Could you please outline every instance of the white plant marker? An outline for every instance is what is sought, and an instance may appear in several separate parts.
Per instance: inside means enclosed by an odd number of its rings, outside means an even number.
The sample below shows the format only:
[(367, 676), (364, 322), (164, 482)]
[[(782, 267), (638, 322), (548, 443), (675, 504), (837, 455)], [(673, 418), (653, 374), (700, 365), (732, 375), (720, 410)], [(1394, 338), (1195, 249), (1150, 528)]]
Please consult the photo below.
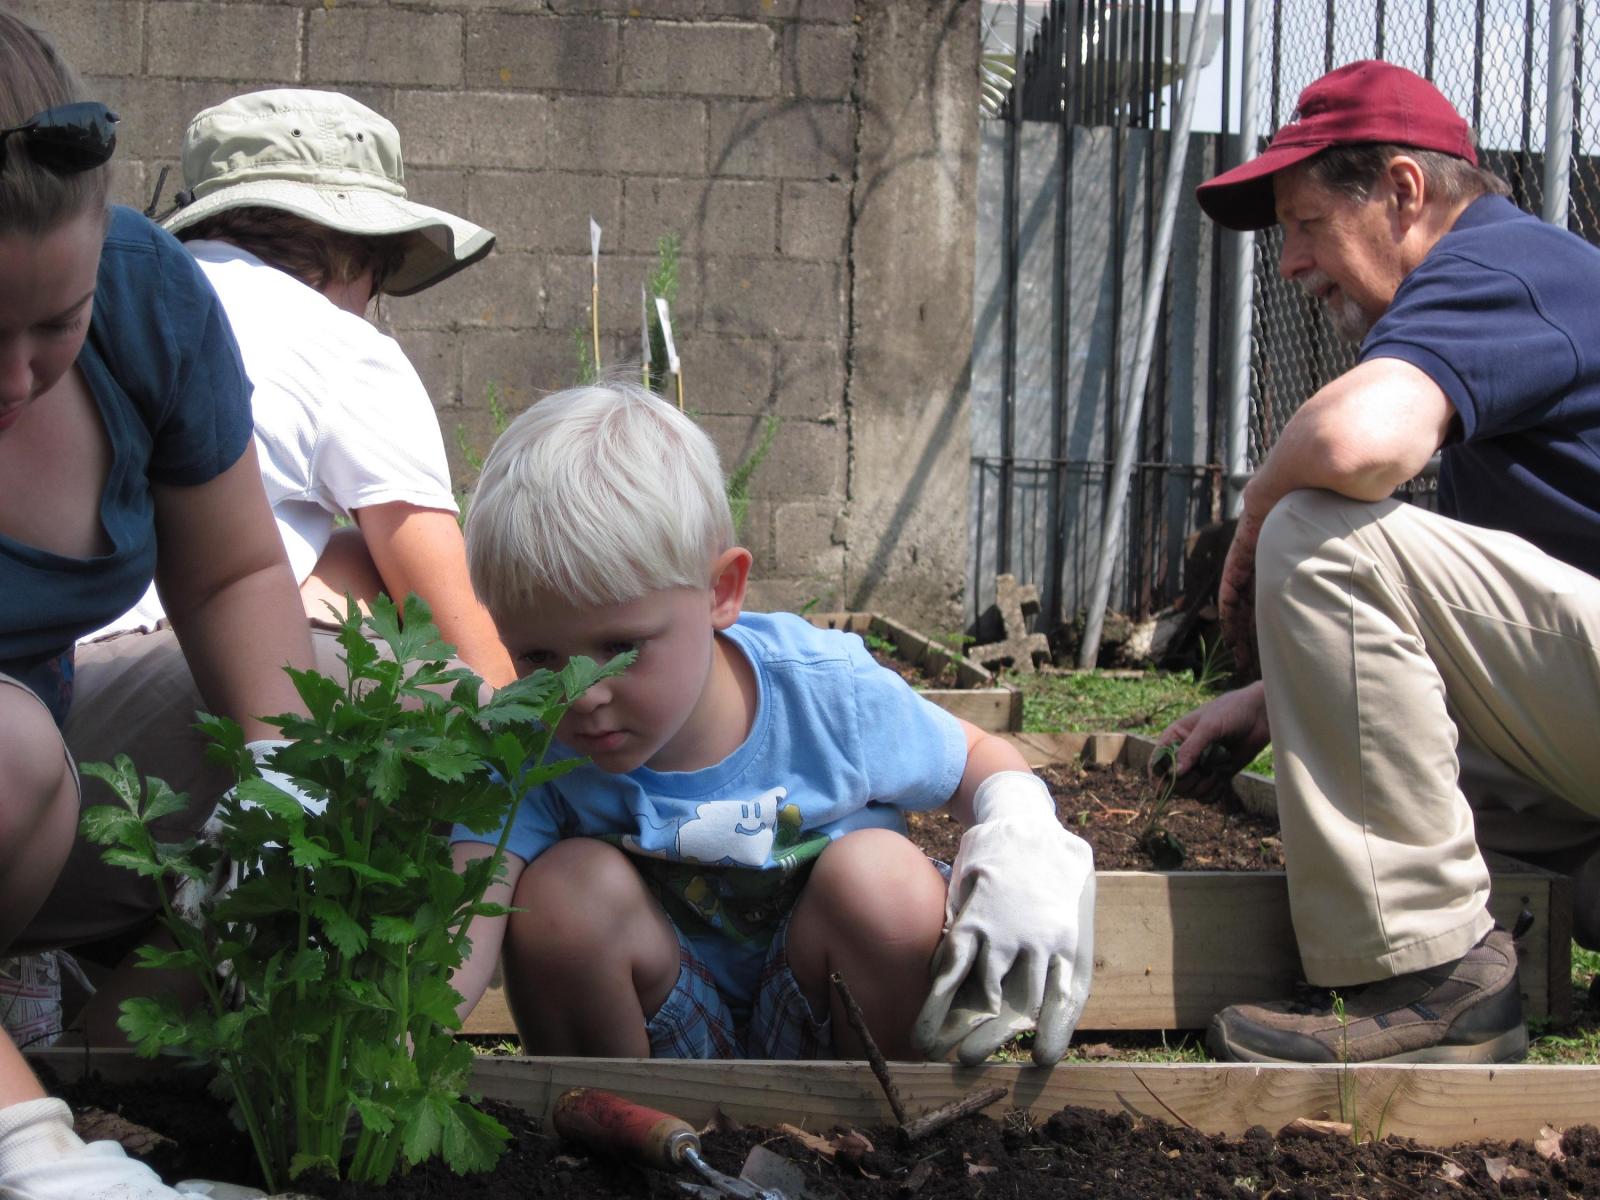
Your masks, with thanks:
[(642, 383), (647, 390), (650, 386), (650, 373), (652, 358), (649, 325), (647, 289), (645, 285), (641, 283), (641, 361)]
[(683, 384), (680, 363), (675, 347), (671, 326), (668, 304), (666, 298), (657, 296), (655, 301), (668, 361), (668, 369), (675, 379), (677, 403), (679, 410), (683, 411)]
[(591, 306), (592, 339), (595, 374), (599, 376), (601, 369), (598, 308), (599, 304), (598, 261), (601, 238), (601, 228), (591, 215), (589, 222), (591, 249), (591, 269), (592, 273)]

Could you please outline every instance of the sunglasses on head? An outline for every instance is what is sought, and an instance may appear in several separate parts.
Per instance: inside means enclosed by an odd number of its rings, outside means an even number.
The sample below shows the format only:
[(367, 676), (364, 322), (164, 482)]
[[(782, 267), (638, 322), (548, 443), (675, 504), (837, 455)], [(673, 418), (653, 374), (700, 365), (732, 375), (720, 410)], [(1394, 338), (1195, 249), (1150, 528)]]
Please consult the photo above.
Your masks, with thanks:
[(58, 174), (74, 174), (99, 166), (110, 159), (116, 144), (115, 124), (120, 119), (101, 102), (83, 101), (59, 106), (40, 112), (21, 125), (0, 130), (0, 171), (5, 168), (7, 141), (15, 134), (26, 144), (29, 157), (38, 164)]

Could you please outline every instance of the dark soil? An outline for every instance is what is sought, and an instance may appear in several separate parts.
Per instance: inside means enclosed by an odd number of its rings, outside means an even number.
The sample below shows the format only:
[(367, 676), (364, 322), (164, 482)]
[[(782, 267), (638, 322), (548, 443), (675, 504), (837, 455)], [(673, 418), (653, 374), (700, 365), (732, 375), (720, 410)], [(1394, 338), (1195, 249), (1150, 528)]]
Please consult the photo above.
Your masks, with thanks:
[[(1546, 1144), (1488, 1142), (1439, 1151), (1394, 1138), (1354, 1145), (1350, 1138), (1253, 1129), (1240, 1139), (1210, 1137), (1162, 1122), (1067, 1107), (1038, 1125), (1015, 1111), (1000, 1121), (968, 1117), (908, 1147), (894, 1130), (864, 1130), (872, 1150), (826, 1156), (779, 1131), (723, 1127), (703, 1133), (705, 1158), (716, 1168), (735, 1175), (750, 1148), (758, 1143), (802, 1166), (815, 1200), (944, 1200), (950, 1198), (1037, 1200), (1078, 1197), (1297, 1200), (1423, 1197), (1600, 1197), (1600, 1132), (1584, 1125)], [(417, 1200), (481, 1197), (497, 1200), (603, 1200), (680, 1197), (679, 1177), (643, 1169), (562, 1141), (516, 1109), (485, 1104), (516, 1136), (495, 1172), (458, 1178), (436, 1161), (378, 1188), (311, 1180), (297, 1181), (298, 1189), (331, 1200)], [(91, 1105), (122, 1114), (173, 1139), (150, 1152), (147, 1160), (170, 1181), (194, 1177), (257, 1183), (253, 1152), (216, 1102), (171, 1076), (137, 1084), (86, 1083), (54, 1089), (77, 1108)], [(1142, 772), (1071, 764), (1040, 771), (1056, 795), (1060, 819), (1092, 842), (1100, 869), (1151, 866), (1134, 845), (1160, 794)], [(1232, 796), (1213, 803), (1171, 799), (1155, 823), (1183, 842), (1187, 868), (1256, 869), (1282, 866), (1274, 822), (1247, 813)], [(949, 817), (918, 814), (911, 835), (930, 855), (953, 859), (961, 830)]]
[(950, 659), (938, 658), (932, 665), (933, 669), (926, 669), (896, 656), (893, 651), (869, 646), (868, 651), (878, 664), (894, 672), (915, 688), (953, 688), (957, 686), (956, 669)]
[[(999, 1121), (969, 1117), (907, 1147), (893, 1130), (865, 1131), (873, 1148), (856, 1158), (842, 1152), (831, 1160), (780, 1132), (729, 1128), (703, 1134), (705, 1158), (717, 1169), (736, 1175), (748, 1149), (759, 1143), (804, 1168), (810, 1194), (821, 1200), (940, 1198), (1227, 1198), (1231, 1200), (1519, 1196), (1564, 1197), (1600, 1195), (1600, 1133), (1589, 1125), (1568, 1131), (1551, 1145), (1484, 1143), (1437, 1152), (1394, 1137), (1355, 1146), (1346, 1138), (1251, 1130), (1239, 1139), (1211, 1137), (1160, 1122), (1067, 1107), (1037, 1126), (1018, 1113)], [(518, 1137), (493, 1173), (456, 1178), (438, 1164), (418, 1169), (379, 1188), (300, 1181), (296, 1186), (335, 1200), (413, 1200), (478, 1197), (511, 1200), (681, 1197), (675, 1176), (641, 1169), (548, 1136), (535, 1121), (503, 1106), (487, 1105)], [(90, 1103), (126, 1114), (174, 1138), (177, 1144), (156, 1150), (148, 1160), (169, 1180), (199, 1177), (249, 1181), (254, 1156), (211, 1101), (164, 1080), (136, 1085), (93, 1084), (59, 1089), (76, 1106)]]
[[(1058, 817), (1065, 826), (1086, 839), (1094, 849), (1096, 869), (1279, 870), (1284, 866), (1277, 822), (1248, 812), (1232, 792), (1204, 801), (1171, 796), (1162, 808), (1160, 783), (1139, 771), (1119, 766), (1097, 767), (1075, 762), (1038, 769), (1056, 798)], [(910, 836), (930, 857), (952, 862), (963, 831), (959, 823), (943, 813), (912, 813), (907, 820)]]

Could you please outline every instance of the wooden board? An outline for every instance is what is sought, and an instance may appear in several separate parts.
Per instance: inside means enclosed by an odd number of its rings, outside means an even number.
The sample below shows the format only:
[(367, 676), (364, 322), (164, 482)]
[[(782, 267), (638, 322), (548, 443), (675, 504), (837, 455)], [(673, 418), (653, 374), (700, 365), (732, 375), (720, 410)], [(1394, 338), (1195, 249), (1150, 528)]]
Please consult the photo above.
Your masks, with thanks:
[[(1256, 1124), (1274, 1131), (1297, 1117), (1340, 1119), (1340, 1082), (1354, 1098), (1355, 1116), (1363, 1130), (1397, 1134), (1442, 1147), (1466, 1140), (1532, 1138), (1545, 1124), (1557, 1128), (1600, 1123), (1600, 1067), (1502, 1066), (1375, 1066), (1355, 1068), (1229, 1064), (1066, 1064), (1049, 1070), (1004, 1063), (969, 1069), (942, 1064), (894, 1064), (890, 1071), (908, 1113), (919, 1114), (985, 1086), (1005, 1085), (1010, 1094), (986, 1110), (993, 1118), (1023, 1108), (1038, 1122), (1068, 1104), (1192, 1126), (1203, 1132), (1237, 1136)], [(579, 1086), (606, 1088), (701, 1124), (719, 1110), (741, 1123), (769, 1125), (784, 1121), (815, 1129), (892, 1124), (892, 1115), (872, 1073), (863, 1063), (671, 1062), (665, 1060), (484, 1058), (475, 1065), (472, 1088), (544, 1118), (561, 1092)]]
[[(1274, 1131), (1295, 1118), (1340, 1119), (1341, 1085), (1354, 1099), (1356, 1120), (1364, 1131), (1410, 1137), (1441, 1148), (1466, 1140), (1532, 1138), (1542, 1126), (1600, 1125), (1600, 1067), (1511, 1065), (1495, 1067), (1382, 1065), (1355, 1068), (1229, 1064), (1065, 1064), (1046, 1070), (1018, 1064), (993, 1064), (971, 1069), (945, 1064), (893, 1063), (889, 1070), (908, 1112), (914, 1116), (985, 1086), (1004, 1085), (1010, 1093), (985, 1111), (994, 1118), (1019, 1108), (1039, 1122), (1067, 1104), (1187, 1125), (1203, 1132), (1237, 1136), (1256, 1124)], [(482, 1057), (474, 1065), (469, 1091), (513, 1104), (546, 1120), (557, 1097), (572, 1087), (604, 1087), (702, 1125), (719, 1111), (741, 1123), (765, 1125), (788, 1122), (814, 1129), (892, 1124), (892, 1115), (872, 1072), (861, 1062), (792, 1062)], [(138, 1059), (129, 1051), (49, 1050), (27, 1055), (66, 1083), (90, 1069), (120, 1080), (171, 1072), (171, 1060)]]
[(957, 682), (955, 688), (922, 688), (920, 693), (949, 712), (989, 732), (1007, 732), (1021, 729), (1023, 702), (1022, 691), (1001, 683), (989, 670), (955, 650), (877, 613), (844, 612), (807, 614), (808, 621), (821, 628), (838, 629), (863, 635), (871, 634), (893, 643), (900, 658), (914, 666), (934, 672), (947, 663), (954, 668)]

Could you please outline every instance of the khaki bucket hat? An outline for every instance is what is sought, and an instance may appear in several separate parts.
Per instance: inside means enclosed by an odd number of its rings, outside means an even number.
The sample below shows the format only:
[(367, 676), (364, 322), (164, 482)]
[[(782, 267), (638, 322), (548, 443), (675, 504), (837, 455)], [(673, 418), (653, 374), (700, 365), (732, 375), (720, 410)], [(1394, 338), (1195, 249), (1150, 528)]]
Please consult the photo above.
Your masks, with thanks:
[(182, 151), (184, 186), (179, 209), (161, 221), (173, 233), (223, 211), (244, 206), (262, 206), (287, 211), (323, 226), (348, 233), (373, 236), (410, 234), (400, 263), (383, 282), (382, 291), (401, 297), (423, 290), (487, 255), (494, 243), (494, 234), (464, 219), (407, 199), (398, 131), (388, 119), (341, 93), (306, 89), (278, 89), (245, 94), (199, 112), (188, 125)]

